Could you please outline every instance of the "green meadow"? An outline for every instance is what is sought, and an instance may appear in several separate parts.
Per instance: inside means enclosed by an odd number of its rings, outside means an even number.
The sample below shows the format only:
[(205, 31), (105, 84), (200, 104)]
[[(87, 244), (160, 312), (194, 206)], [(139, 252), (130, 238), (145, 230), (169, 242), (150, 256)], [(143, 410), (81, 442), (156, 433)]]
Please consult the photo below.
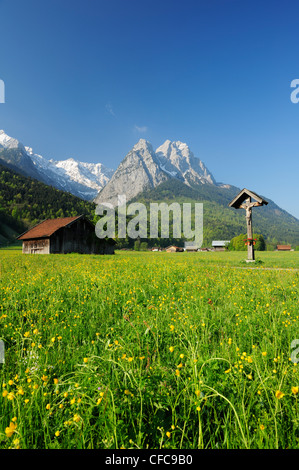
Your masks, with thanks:
[(0, 448), (47, 449), (282, 449), (299, 447), (299, 420), (298, 407), (299, 385), (299, 353), (292, 342), (299, 337), (298, 289), (299, 282), (299, 252), (258, 252), (255, 266), (245, 264), (246, 252), (202, 253), (117, 252), (114, 256), (58, 255), (24, 255), (17, 249), (0, 250), (0, 337), (5, 347), (5, 362), (0, 365)]

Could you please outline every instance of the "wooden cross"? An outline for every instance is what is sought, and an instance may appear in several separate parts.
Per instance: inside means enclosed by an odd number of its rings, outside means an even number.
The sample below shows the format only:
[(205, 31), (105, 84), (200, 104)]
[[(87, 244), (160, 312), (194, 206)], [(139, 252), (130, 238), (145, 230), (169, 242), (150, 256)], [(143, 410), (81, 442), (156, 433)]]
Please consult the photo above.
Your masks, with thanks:
[[(229, 207), (233, 207), (237, 209), (245, 209), (246, 213), (247, 235), (247, 240), (246, 240), (248, 256), (247, 261), (255, 261), (254, 248), (255, 241), (253, 240), (252, 217), (252, 207), (262, 206), (268, 204), (268, 202), (256, 194), (244, 188), (234, 199), (230, 202)], [(254, 199), (254, 201), (251, 200)]]

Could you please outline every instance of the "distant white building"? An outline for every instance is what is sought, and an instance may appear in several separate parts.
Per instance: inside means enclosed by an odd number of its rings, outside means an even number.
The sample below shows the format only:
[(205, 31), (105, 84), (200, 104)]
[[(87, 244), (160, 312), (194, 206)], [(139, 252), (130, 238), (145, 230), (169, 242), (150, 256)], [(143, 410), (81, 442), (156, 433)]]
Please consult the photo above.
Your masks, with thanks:
[(214, 251), (225, 251), (226, 247), (230, 242), (230, 241), (221, 240), (219, 241), (212, 241), (212, 247)]

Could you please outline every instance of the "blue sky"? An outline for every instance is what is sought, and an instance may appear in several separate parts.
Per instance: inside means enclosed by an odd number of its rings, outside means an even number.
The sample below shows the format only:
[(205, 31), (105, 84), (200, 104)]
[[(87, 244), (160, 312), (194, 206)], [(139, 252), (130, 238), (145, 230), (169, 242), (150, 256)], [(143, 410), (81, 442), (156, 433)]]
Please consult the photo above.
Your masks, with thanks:
[(155, 149), (167, 139), (185, 141), (197, 157), (201, 158), (217, 180), (253, 190), (273, 200), (299, 219), (298, 146), (299, 105), (291, 102), (291, 81), (299, 77), (299, 30), (298, 25), (299, 5), (297, 0), (285, 2), (274, 0), (184, 0), (108, 0), (0, 0), (1, 42), (0, 79), (5, 81), (5, 103), (0, 105), (0, 127), (47, 158), (62, 159), (73, 157), (82, 161), (101, 162), (114, 169), (140, 137), (149, 140)]

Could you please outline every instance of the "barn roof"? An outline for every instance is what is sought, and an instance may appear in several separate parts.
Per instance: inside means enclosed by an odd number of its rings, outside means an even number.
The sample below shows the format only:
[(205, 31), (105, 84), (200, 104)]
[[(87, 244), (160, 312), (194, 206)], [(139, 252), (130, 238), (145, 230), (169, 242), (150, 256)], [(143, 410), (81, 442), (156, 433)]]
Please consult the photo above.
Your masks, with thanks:
[(229, 207), (239, 208), (242, 203), (249, 197), (254, 199), (259, 203), (262, 205), (267, 205), (268, 203), (267, 201), (263, 199), (263, 198), (252, 191), (249, 190), (245, 188), (244, 189), (240, 191), (238, 195), (229, 203)]
[(47, 238), (54, 234), (58, 230), (63, 227), (65, 227), (84, 216), (80, 215), (81, 216), (52, 219), (48, 219), (40, 223), (19, 236), (17, 239), (20, 240), (27, 240), (39, 238)]
[(212, 246), (219, 246), (221, 247), (227, 245), (229, 242), (230, 244), (230, 241), (224, 240), (214, 240), (216, 241), (212, 241)]

